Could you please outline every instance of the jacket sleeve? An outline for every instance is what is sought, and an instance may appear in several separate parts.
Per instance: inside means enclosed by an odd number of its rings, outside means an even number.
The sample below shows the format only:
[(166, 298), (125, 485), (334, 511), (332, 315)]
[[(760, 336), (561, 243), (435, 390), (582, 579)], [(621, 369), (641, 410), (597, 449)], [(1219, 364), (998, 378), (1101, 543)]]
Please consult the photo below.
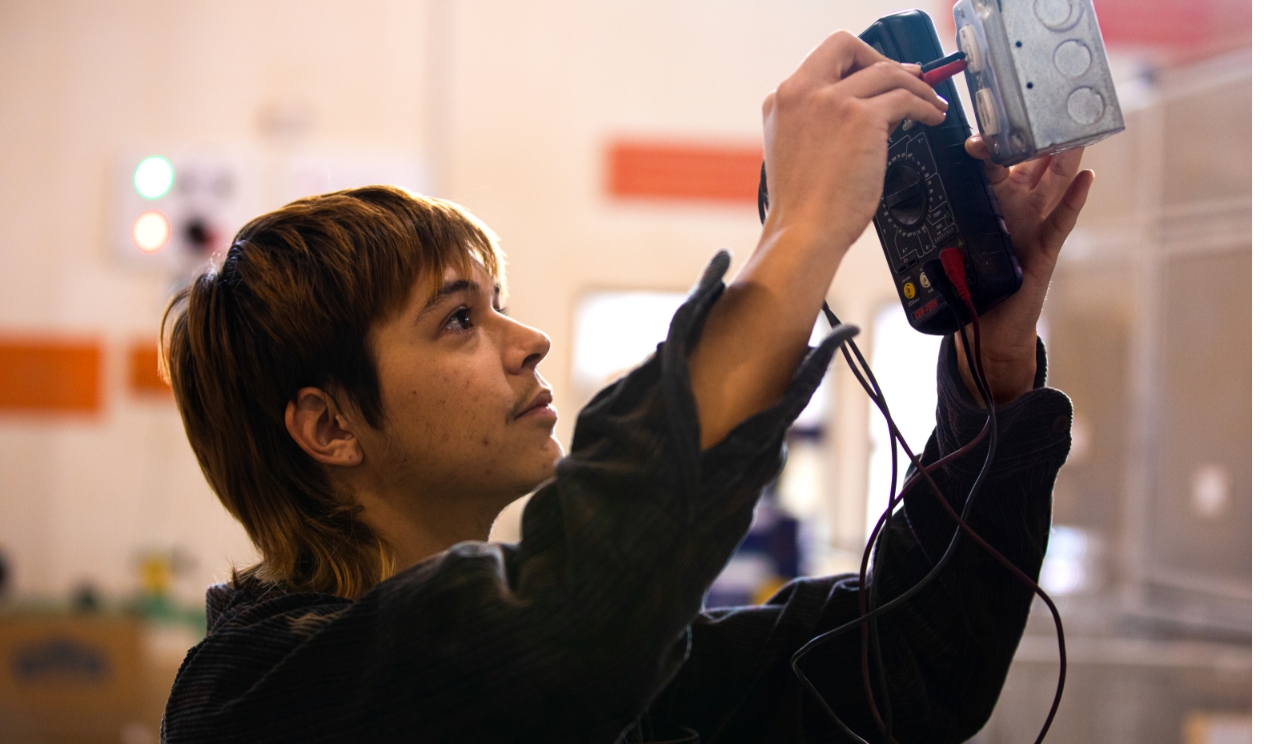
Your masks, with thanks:
[[(906, 604), (878, 620), (896, 740), (903, 744), (964, 741), (989, 718), (1026, 622), (1033, 592), (964, 535), (944, 571)], [(792, 581), (764, 606), (704, 612), (692, 626), (693, 649), (683, 671), (657, 703), (651, 717), (693, 727), (704, 742), (848, 741), (790, 670), (790, 657), (809, 640), (858, 617), (856, 574)], [(995, 460), (976, 497), (968, 522), (978, 533), (1032, 578), (1038, 575), (1048, 535), (1053, 483), (1069, 449), (1070, 401), (1062, 392), (1043, 387), (1046, 367), (1043, 344), (1039, 344), (1036, 389), (998, 409), (999, 439)], [(885, 560), (876, 573), (882, 598), (891, 600), (922, 578), (944, 553), (956, 528), (927, 486), (914, 484), (885, 534)], [(842, 721), (870, 742), (883, 740), (867, 703), (860, 671), (860, 633), (854, 630), (815, 647), (799, 664)], [(937, 426), (926, 445), (922, 459), (928, 463), (970, 441), (983, 427), (987, 414), (969, 398), (958, 374), (950, 336), (940, 348)], [(987, 441), (935, 474), (935, 481), (959, 513), (988, 449)]]
[(330, 599), (315, 609), (300, 596), (286, 595), (258, 604), (220, 624), (188, 657), (174, 687), (165, 723), (167, 741), (290, 741), (359, 740), (612, 742), (628, 729), (678, 670), (686, 652), (686, 628), (697, 615), (703, 595), (748, 528), (760, 488), (781, 467), (784, 433), (818, 386), (838, 337), (807, 355), (782, 401), (742, 423), (722, 442), (702, 453), (686, 358), (708, 312), (722, 292), (728, 255), (718, 255), (673, 320), (668, 337), (648, 361), (600, 394), (580, 415), (571, 453), (527, 505), (520, 544), (463, 543), (386, 581), (355, 602)]

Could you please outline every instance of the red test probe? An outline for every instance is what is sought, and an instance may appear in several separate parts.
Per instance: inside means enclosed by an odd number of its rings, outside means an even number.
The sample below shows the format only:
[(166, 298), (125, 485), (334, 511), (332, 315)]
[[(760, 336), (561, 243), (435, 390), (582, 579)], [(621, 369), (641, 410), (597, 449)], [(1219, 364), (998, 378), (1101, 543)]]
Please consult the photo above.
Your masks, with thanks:
[(923, 65), (921, 79), (929, 85), (933, 87), (966, 69), (968, 61), (964, 52), (959, 51)]

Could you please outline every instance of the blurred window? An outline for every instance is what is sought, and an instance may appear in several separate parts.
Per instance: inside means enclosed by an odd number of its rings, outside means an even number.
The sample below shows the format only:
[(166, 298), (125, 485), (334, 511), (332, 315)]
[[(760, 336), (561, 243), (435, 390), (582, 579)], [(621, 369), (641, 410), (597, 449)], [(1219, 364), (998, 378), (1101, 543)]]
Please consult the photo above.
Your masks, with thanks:
[[(635, 290), (631, 291), (594, 291), (583, 296), (577, 305), (574, 317), (574, 340), (571, 370), (571, 384), (584, 395), (589, 395), (634, 367), (655, 351), (657, 344), (665, 340), (671, 318), (687, 297), (687, 293)], [(830, 410), (831, 369), (795, 424), (795, 429), (823, 430), (826, 426)], [(818, 317), (810, 338), (810, 344), (817, 345), (829, 330), (823, 317)]]
[(653, 291), (597, 291), (586, 294), (579, 302), (574, 315), (574, 341), (572, 361), (572, 384), (586, 394), (591, 393), (625, 373), (653, 353), (658, 343), (665, 339), (672, 316), (686, 297), (685, 293)]

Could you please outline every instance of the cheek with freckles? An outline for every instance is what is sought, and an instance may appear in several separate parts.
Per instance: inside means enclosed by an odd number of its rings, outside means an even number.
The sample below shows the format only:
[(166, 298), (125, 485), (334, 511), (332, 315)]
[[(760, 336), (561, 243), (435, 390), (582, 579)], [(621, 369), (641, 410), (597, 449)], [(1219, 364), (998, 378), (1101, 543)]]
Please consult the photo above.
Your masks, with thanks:
[(406, 350), (381, 360), (379, 369), (387, 427), (383, 433), (390, 448), (384, 465), (394, 471), (386, 478), (420, 492), (446, 491), (488, 493), (527, 492), (552, 475), (552, 465), (562, 448), (544, 427), (514, 418), (515, 407), (521, 404), (523, 394), (532, 390), (537, 381), (507, 377), (498, 351), (490, 345), (473, 353), (445, 354), (434, 349)]
[(384, 400), (394, 429), (392, 438), (396, 449), (410, 461), (412, 467), (432, 477), (447, 478), (467, 478), (473, 475), (492, 475), (495, 468), (495, 458), (505, 445), (505, 434), (512, 404), (509, 391), (496, 391), (494, 381), (483, 380), (463, 370), (435, 370), (423, 381), (412, 379), (403, 386), (408, 392), (402, 396), (392, 396), (385, 390)]

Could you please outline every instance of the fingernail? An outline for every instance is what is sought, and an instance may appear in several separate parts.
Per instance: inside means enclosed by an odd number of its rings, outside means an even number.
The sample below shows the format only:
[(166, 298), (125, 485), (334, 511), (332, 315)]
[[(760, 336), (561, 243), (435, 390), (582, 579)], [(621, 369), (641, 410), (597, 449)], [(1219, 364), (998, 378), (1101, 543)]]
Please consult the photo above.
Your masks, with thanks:
[(949, 106), (949, 102), (944, 98), (938, 95), (936, 96), (939, 106), (946, 111)]
[(916, 75), (920, 75), (922, 71), (921, 66), (917, 64), (909, 63), (901, 63), (901, 66), (906, 70)]

